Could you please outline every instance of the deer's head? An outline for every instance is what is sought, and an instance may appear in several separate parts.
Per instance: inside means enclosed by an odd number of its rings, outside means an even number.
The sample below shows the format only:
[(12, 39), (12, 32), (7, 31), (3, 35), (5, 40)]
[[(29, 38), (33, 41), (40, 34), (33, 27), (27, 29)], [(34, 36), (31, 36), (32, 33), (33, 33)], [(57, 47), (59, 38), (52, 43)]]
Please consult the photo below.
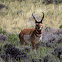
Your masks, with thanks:
[(32, 13), (32, 15), (35, 21), (35, 28), (37, 31), (42, 29), (43, 28), (42, 23), (42, 22), (44, 18), (44, 13), (42, 11), (43, 15), (43, 16), (41, 20), (40, 21), (36, 20), (36, 19)]

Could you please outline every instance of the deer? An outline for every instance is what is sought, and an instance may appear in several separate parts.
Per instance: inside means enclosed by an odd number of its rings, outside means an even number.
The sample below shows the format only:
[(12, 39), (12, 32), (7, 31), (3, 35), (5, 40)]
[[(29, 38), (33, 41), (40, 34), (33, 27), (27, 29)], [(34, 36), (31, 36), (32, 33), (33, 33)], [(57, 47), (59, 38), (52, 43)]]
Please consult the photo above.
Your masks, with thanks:
[(28, 45), (32, 44), (32, 49), (36, 49), (37, 51), (39, 44), (39, 43), (42, 39), (42, 32), (43, 24), (42, 26), (43, 23), (42, 22), (44, 18), (44, 13), (42, 11), (43, 14), (42, 19), (40, 21), (36, 20), (35, 16), (32, 14), (32, 16), (35, 21), (35, 28), (25, 29), (21, 30), (20, 34), (19, 32), (19, 37), (21, 45), (25, 45), (24, 44)]

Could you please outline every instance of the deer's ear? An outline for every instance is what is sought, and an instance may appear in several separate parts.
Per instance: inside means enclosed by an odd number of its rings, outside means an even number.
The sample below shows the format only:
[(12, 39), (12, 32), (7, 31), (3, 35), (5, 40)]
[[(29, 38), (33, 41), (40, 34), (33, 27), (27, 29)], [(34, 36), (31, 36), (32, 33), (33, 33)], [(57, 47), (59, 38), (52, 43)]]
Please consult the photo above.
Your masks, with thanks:
[(42, 11), (43, 15), (43, 16), (40, 22), (42, 23), (42, 22), (44, 18), (44, 13)]

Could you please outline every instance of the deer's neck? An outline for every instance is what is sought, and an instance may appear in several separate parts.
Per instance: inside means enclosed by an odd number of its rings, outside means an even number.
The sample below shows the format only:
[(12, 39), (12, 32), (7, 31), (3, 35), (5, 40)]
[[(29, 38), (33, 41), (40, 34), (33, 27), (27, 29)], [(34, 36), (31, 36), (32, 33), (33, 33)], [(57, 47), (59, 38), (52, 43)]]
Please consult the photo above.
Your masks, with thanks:
[(41, 30), (35, 30), (36, 35), (37, 34), (41, 34)]
[(40, 37), (41, 37), (41, 30), (35, 30), (34, 33), (35, 36)]

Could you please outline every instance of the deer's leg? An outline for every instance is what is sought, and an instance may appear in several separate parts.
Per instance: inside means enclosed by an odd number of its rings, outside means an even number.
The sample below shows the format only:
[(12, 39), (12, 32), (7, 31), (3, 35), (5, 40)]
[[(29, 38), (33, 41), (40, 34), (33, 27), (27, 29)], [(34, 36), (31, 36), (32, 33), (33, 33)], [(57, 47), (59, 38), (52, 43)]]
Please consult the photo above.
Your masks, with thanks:
[(37, 43), (36, 46), (36, 51), (38, 49), (39, 43)]
[(34, 44), (33, 40), (32, 42), (31, 40), (32, 45), (32, 49), (35, 49)]
[(25, 41), (24, 40), (22, 36), (20, 40), (21, 45), (23, 45)]
[(25, 44), (25, 45), (29, 45), (26, 41)]
[(22, 37), (19, 33), (19, 37), (21, 45), (23, 45), (25, 41), (24, 42), (23, 35)]

